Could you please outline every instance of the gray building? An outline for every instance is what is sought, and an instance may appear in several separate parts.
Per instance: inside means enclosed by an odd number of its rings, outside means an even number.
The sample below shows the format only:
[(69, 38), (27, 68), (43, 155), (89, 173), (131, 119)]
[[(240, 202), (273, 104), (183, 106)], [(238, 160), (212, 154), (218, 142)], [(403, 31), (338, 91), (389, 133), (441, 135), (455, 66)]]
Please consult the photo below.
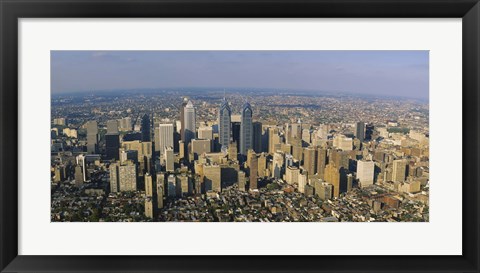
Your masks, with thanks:
[(248, 150), (253, 148), (253, 133), (252, 114), (253, 114), (251, 106), (247, 101), (243, 106), (241, 114), (240, 137), (240, 149), (239, 153), (242, 155), (247, 155)]

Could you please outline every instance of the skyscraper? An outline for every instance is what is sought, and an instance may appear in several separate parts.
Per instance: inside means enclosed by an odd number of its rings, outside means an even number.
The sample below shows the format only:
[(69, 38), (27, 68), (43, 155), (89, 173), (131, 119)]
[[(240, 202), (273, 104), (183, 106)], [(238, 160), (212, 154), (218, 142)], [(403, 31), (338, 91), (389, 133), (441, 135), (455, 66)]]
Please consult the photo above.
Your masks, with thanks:
[(118, 134), (119, 132), (119, 125), (117, 120), (108, 120), (107, 123), (107, 134)]
[(87, 135), (87, 152), (91, 154), (94, 154), (98, 152), (98, 126), (97, 121), (89, 121), (86, 123)]
[(106, 156), (108, 160), (114, 159), (115, 160), (119, 160), (119, 159), (120, 137), (118, 133), (107, 133), (105, 136)]
[(187, 104), (187, 100), (188, 99), (184, 98), (182, 103), (180, 107), (180, 124), (181, 122), (180, 130), (180, 134), (181, 140), (185, 142), (185, 137), (184, 133), (185, 129), (185, 107)]
[(228, 147), (229, 141), (230, 143), (231, 125), (231, 110), (225, 98), (224, 98), (220, 106), (218, 118), (219, 120), (219, 143), (220, 143), (222, 147)]
[(240, 140), (240, 154), (245, 155), (247, 154), (248, 149), (252, 149), (253, 145), (253, 133), (252, 114), (253, 114), (251, 106), (247, 101), (243, 106), (241, 114)]
[(356, 127), (356, 135), (355, 135), (357, 139), (359, 139), (362, 143), (365, 139), (365, 123), (363, 122), (357, 122)]
[(144, 114), (143, 118), (142, 116), (141, 127), (142, 137), (142, 141), (146, 142), (151, 141), (151, 128), (150, 119), (148, 115), (146, 114)]
[(315, 148), (311, 147), (308, 147), (304, 149), (304, 155), (303, 166), (304, 170), (306, 170), (310, 176), (315, 174), (316, 172), (316, 152)]
[(159, 132), (159, 137), (157, 145), (161, 155), (163, 155), (166, 147), (173, 147), (174, 145), (174, 127), (172, 123), (166, 123), (164, 124), (159, 124), (158, 130)]
[(327, 150), (322, 148), (319, 148), (317, 151), (317, 173), (319, 178), (323, 180), (324, 180), (325, 168), (327, 161)]
[(260, 122), (253, 122), (253, 150), (257, 153), (263, 152), (262, 151), (262, 123)]
[(393, 167), (392, 180), (395, 182), (403, 182), (405, 181), (406, 171), (406, 165), (407, 165), (405, 160), (394, 160), (393, 163)]
[(147, 172), (144, 176), (145, 188), (146, 196), (151, 197), (153, 197), (153, 181), (152, 176), (148, 173)]
[(174, 170), (174, 157), (173, 148), (171, 147), (166, 147), (165, 150), (164, 155), (165, 161), (166, 171), (171, 172), (175, 171)]
[(361, 186), (363, 187), (374, 184), (374, 171), (375, 165), (373, 161), (369, 161), (359, 160), (357, 163), (357, 179), (358, 179)]
[(116, 163), (111, 163), (109, 167), (110, 179), (110, 192), (119, 192), (120, 190), (119, 178), (118, 169), (118, 164)]
[(184, 137), (185, 144), (187, 148), (191, 140), (195, 138), (196, 136), (196, 114), (195, 109), (193, 103), (189, 100), (185, 107), (184, 108), (184, 128)]
[(249, 157), (248, 159), (249, 163), (248, 168), (249, 166), (249, 178), (250, 184), (249, 189), (257, 189), (258, 169), (258, 159), (256, 154), (254, 153), (249, 153)]
[(161, 209), (162, 207), (163, 209), (164, 188), (165, 173), (157, 173), (156, 178), (156, 190), (157, 204), (157, 208)]

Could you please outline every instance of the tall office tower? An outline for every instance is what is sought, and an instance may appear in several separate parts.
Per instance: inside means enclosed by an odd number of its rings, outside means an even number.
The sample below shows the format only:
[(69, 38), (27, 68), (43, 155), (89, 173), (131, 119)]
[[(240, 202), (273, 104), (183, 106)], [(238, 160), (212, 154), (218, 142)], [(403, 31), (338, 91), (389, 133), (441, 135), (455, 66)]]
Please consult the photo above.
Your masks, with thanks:
[(234, 142), (233, 142), (228, 145), (228, 158), (231, 160), (237, 160), (238, 151), (237, 148), (237, 144)]
[(403, 182), (405, 181), (406, 173), (406, 162), (407, 161), (399, 159), (401, 160), (395, 160), (393, 161), (393, 165), (392, 180), (395, 182)]
[(275, 153), (275, 145), (279, 143), (280, 143), (280, 138), (278, 134), (278, 128), (274, 127), (269, 127), (268, 130), (268, 153), (271, 154)]
[(327, 139), (329, 131), (328, 125), (324, 124), (320, 124), (320, 125), (317, 130), (316, 135), (317, 138), (324, 139), (324, 140)]
[(306, 172), (310, 175), (314, 175), (316, 172), (316, 149), (313, 147), (308, 147), (304, 149), (304, 154), (303, 167)]
[(305, 143), (311, 144), (312, 142), (311, 136), (311, 132), (310, 129), (303, 129), (302, 132), (302, 141), (307, 142)]
[(262, 152), (262, 123), (257, 121), (258, 122), (253, 122), (252, 126), (253, 130), (253, 147), (252, 147), (255, 152), (258, 153)]
[(258, 171), (258, 159), (256, 154), (254, 153), (250, 153), (249, 158), (249, 163), (248, 168), (249, 166), (249, 181), (250, 181), (249, 185), (249, 189), (257, 189)]
[(205, 192), (210, 191), (221, 192), (221, 170), (220, 165), (212, 165), (208, 164), (210, 165), (204, 165), (203, 169), (204, 173), (204, 178)]
[(289, 153), (285, 153), (285, 164), (286, 168), (288, 166), (293, 166), (294, 164), (294, 160), (293, 155)]
[(294, 184), (298, 183), (298, 176), (300, 175), (300, 171), (297, 167), (291, 166), (287, 166), (285, 172), (285, 179), (288, 184)]
[(180, 121), (181, 125), (180, 128), (180, 132), (181, 140), (185, 142), (185, 133), (184, 135), (185, 127), (185, 108), (187, 104), (187, 98), (184, 98), (180, 107)]
[(232, 129), (232, 140), (237, 146), (237, 151), (241, 150), (240, 149), (240, 134), (241, 122), (232, 121), (231, 127)]
[(305, 187), (307, 186), (308, 182), (308, 174), (306, 173), (302, 173), (298, 175), (298, 191), (302, 193), (305, 193)]
[(315, 179), (314, 183), (315, 191), (316, 195), (323, 201), (331, 199), (333, 196), (333, 185), (326, 183), (319, 179)]
[(120, 190), (119, 177), (119, 173), (118, 163), (112, 163), (109, 165), (110, 181), (110, 192), (119, 192)]
[[(201, 126), (198, 130), (198, 139), (202, 139), (213, 140), (213, 128), (210, 126)], [(227, 144), (226, 147), (228, 146)]]
[(176, 178), (174, 174), (170, 174), (167, 179), (167, 193), (168, 197), (175, 197), (176, 195)]
[(249, 103), (247, 101), (243, 106), (241, 114), (240, 140), (240, 149), (239, 153), (242, 155), (247, 155), (247, 153), (248, 149), (252, 149), (253, 147), (253, 134), (252, 113), (253, 115), (252, 109)]
[(240, 191), (244, 191), (246, 190), (245, 186), (246, 182), (246, 177), (245, 172), (241, 171), (238, 171), (238, 177), (237, 175), (238, 183), (238, 187)]
[(282, 178), (283, 173), (284, 159), (284, 154), (280, 152), (276, 152), (273, 154), (272, 171), (272, 177), (279, 179)]
[(109, 160), (119, 160), (119, 159), (120, 137), (118, 133), (108, 133), (105, 135), (106, 155), (106, 159)]
[(86, 123), (87, 135), (87, 152), (91, 154), (94, 154), (98, 153), (98, 125), (96, 121), (89, 121)]
[(317, 173), (319, 178), (323, 180), (324, 180), (325, 168), (327, 161), (327, 150), (322, 148), (318, 148), (317, 153)]
[(267, 160), (266, 154), (265, 153), (261, 153), (258, 157), (258, 176), (263, 178), (264, 177), (266, 176)]
[(145, 209), (145, 216), (148, 218), (153, 219), (154, 215), (154, 210), (153, 201), (151, 197), (147, 197), (145, 200), (145, 205), (144, 203)]
[(303, 159), (303, 149), (301, 144), (297, 142), (298, 143), (293, 144), (292, 147), (292, 155), (295, 161), (302, 161)]
[(146, 142), (151, 141), (151, 124), (149, 116), (147, 114), (143, 114), (145, 115), (142, 118), (141, 123), (142, 141)]
[(356, 132), (355, 137), (361, 141), (362, 143), (365, 139), (365, 123), (363, 122), (357, 122), (356, 127)]
[(358, 179), (361, 186), (362, 187), (368, 186), (373, 184), (374, 182), (374, 173), (375, 165), (373, 161), (369, 161), (359, 160), (357, 163), (357, 179)]
[(165, 182), (164, 184), (165, 176), (165, 174), (163, 173), (157, 173), (156, 178), (156, 190), (157, 204), (157, 208), (159, 209), (163, 208), (164, 189)]
[(190, 145), (190, 141), (196, 137), (196, 112), (193, 103), (189, 100), (185, 107), (184, 108), (184, 139), (185, 145), (187, 148), (189, 143)]
[(118, 120), (119, 124), (119, 130), (122, 131), (131, 131), (132, 129), (132, 122), (130, 117), (126, 117)]
[(131, 161), (126, 161), (126, 165), (122, 165), (117, 168), (119, 168), (118, 172), (119, 176), (118, 175), (119, 179), (120, 191), (136, 191), (137, 189), (136, 180), (137, 182), (137, 177), (136, 168), (135, 164)]
[(173, 148), (171, 147), (165, 147), (164, 157), (166, 169), (167, 172), (173, 172), (174, 170), (174, 157)]
[(373, 139), (374, 131), (374, 125), (370, 123), (371, 124), (367, 124), (365, 128), (365, 140), (369, 141), (373, 140), (372, 137)]
[(349, 169), (349, 157), (348, 152), (345, 151), (333, 150), (331, 152), (329, 163), (333, 163), (338, 168), (342, 167), (345, 169)]
[(117, 120), (108, 120), (107, 123), (107, 134), (118, 134), (119, 132), (119, 125)]
[(80, 165), (76, 165), (75, 170), (75, 186), (78, 187), (82, 186), (84, 182), (84, 177), (82, 171), (82, 167)]
[(184, 173), (179, 174), (181, 175), (177, 175), (176, 180), (176, 196), (178, 197), (182, 197), (187, 195), (191, 193), (192, 192), (192, 188), (190, 184), (190, 180), (188, 176)]
[(351, 138), (349, 138), (343, 135), (339, 135), (335, 137), (333, 141), (333, 146), (344, 151), (351, 151), (353, 148), (353, 139)]
[(218, 128), (219, 132), (219, 143), (220, 143), (222, 147), (228, 147), (229, 143), (230, 143), (231, 125), (231, 110), (225, 98), (224, 97), (220, 106), (218, 118), (219, 126)]
[(348, 188), (347, 187), (347, 175), (346, 170), (342, 167), (338, 168), (332, 163), (328, 163), (325, 169), (325, 181), (333, 185), (334, 193), (334, 197), (339, 197), (340, 193), (346, 192)]
[(146, 173), (144, 177), (145, 187), (146, 196), (151, 197), (152, 197), (154, 192), (153, 191), (153, 181), (152, 176), (148, 173)]
[(211, 151), (211, 140), (207, 139), (192, 139), (191, 142), (191, 154), (193, 154), (194, 158), (194, 159), (198, 159), (198, 156), (204, 153), (210, 153)]
[(292, 144), (285, 143), (281, 143), (281, 150), (286, 154), (292, 154)]
[(159, 124), (158, 129), (157, 128), (159, 137), (158, 142), (159, 143), (156, 143), (155, 147), (157, 150), (157, 145), (161, 155), (163, 155), (166, 147), (173, 147), (174, 145), (174, 127), (172, 123), (165, 123), (163, 124)]

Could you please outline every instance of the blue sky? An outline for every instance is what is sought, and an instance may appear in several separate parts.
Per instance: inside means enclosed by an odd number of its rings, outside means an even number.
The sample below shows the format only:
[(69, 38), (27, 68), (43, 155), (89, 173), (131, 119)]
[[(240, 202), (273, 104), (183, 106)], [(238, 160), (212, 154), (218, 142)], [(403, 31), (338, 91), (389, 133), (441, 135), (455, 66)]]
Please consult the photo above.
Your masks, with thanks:
[(351, 93), (356, 94), (390, 95), (424, 99), (428, 99), (429, 51), (51, 51), (51, 91), (55, 94), (84, 91), (145, 88), (170, 88), (203, 87), (228, 88), (274, 88)]

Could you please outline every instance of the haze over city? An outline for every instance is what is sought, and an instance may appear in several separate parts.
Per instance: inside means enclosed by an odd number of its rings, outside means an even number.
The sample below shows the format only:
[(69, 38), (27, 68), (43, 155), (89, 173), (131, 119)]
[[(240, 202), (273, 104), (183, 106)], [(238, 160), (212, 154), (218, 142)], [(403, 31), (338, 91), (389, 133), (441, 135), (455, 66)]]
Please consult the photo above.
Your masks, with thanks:
[(428, 100), (429, 51), (424, 51), (51, 51), (51, 94), (65, 94), (75, 92), (89, 92), (107, 90), (150, 88), (154, 89), (185, 88), (258, 88), (285, 89), (318, 92), (361, 94), (384, 96), (394, 96)]

